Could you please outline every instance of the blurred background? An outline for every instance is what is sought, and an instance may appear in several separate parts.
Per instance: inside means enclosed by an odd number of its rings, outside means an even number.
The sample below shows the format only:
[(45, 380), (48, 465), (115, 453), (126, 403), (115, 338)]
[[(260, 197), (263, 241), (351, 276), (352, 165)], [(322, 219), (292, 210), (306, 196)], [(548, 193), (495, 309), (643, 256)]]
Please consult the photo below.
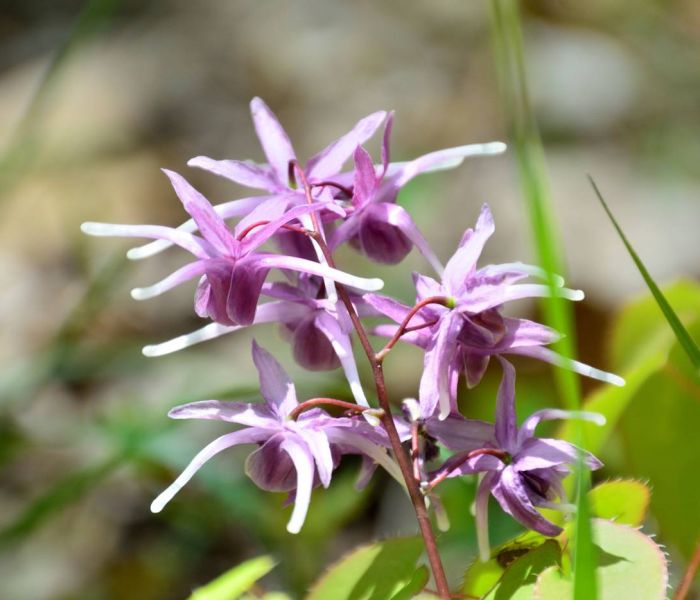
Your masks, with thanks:
[[(255, 398), (257, 384), (249, 353), (252, 335), (278, 357), (296, 378), (302, 396), (349, 393), (339, 373), (302, 373), (276, 328), (261, 326), (163, 358), (143, 358), (139, 348), (200, 327), (192, 309), (193, 284), (142, 304), (130, 299), (128, 289), (158, 280), (184, 260), (175, 250), (136, 264), (124, 259), (129, 242), (88, 238), (78, 231), (81, 221), (179, 224), (185, 215), (159, 167), (180, 171), (215, 204), (250, 194), (228, 182), (185, 166), (193, 155), (263, 160), (247, 107), (252, 96), (261, 96), (279, 116), (303, 161), (376, 109), (396, 110), (392, 158), (403, 161), (434, 149), (507, 137), (492, 53), (487, 1), (390, 2), (256, 1), (2, 0), (0, 9), (0, 573), (0, 597), (9, 600), (120, 599), (176, 599), (244, 559), (267, 551), (281, 563), (264, 585), (299, 597), (327, 564), (358, 543), (414, 529), (410, 507), (397, 487), (379, 475), (362, 494), (352, 489), (358, 464), (346, 461), (328, 491), (316, 491), (304, 531), (297, 538), (286, 534), (283, 497), (259, 492), (242, 473), (244, 451), (226, 453), (210, 463), (159, 516), (150, 514), (149, 503), (203, 444), (226, 430), (213, 422), (169, 422), (165, 413), (175, 404), (203, 398)], [(682, 571), (700, 530), (697, 472), (700, 393), (672, 364), (674, 349), (637, 273), (592, 193), (584, 175), (593, 174), (641, 256), (660, 284), (683, 278), (669, 293), (687, 323), (700, 321), (700, 295), (694, 282), (700, 273), (700, 5), (697, 1), (541, 0), (523, 4), (526, 56), (531, 92), (545, 144), (554, 202), (567, 256), (570, 286), (584, 289), (588, 299), (576, 307), (579, 354), (584, 361), (628, 375), (636, 357), (663, 348), (671, 357), (635, 390), (614, 434), (601, 453), (607, 467), (596, 479), (631, 476), (649, 480), (655, 492), (648, 529), (671, 554), (674, 582)], [(451, 254), (464, 229), (474, 223), (482, 202), (490, 202), (498, 228), (484, 254), (484, 262), (532, 261), (530, 232), (511, 153), (499, 158), (473, 159), (454, 171), (418, 178), (400, 196), (443, 260)], [(473, 481), (447, 483), (444, 498), (453, 526), (440, 540), (454, 582), (476, 551), (470, 513)], [(345, 250), (338, 262), (358, 274), (380, 274), (390, 292), (411, 303), (410, 271), (429, 268), (414, 251), (400, 268), (378, 268)], [(549, 369), (525, 360), (519, 364), (519, 413), (559, 402)], [(422, 357), (413, 348), (398, 348), (385, 363), (393, 401), (415, 395)], [(498, 369), (463, 400), (469, 415), (491, 418)], [(500, 541), (519, 531), (514, 522), (493, 512), (493, 538)], [(518, 313), (537, 319), (537, 306), (523, 303)]]

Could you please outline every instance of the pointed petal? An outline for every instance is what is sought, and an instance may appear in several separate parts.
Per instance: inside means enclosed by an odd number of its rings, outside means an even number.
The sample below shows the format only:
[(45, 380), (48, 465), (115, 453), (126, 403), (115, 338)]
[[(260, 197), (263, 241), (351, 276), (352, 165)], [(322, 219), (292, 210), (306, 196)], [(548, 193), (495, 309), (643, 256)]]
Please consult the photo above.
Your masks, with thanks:
[[(272, 197), (267, 200), (259, 204), (252, 210), (245, 215), (236, 225), (232, 234), (238, 239), (242, 232), (254, 224), (277, 219), (284, 213), (288, 205), (288, 200), (277, 197)], [(251, 232), (243, 239), (246, 240), (254, 232)]]
[(439, 276), (442, 276), (444, 269), (442, 264), (430, 247), (429, 243), (420, 231), (408, 212), (402, 207), (396, 204), (388, 203), (376, 204), (376, 209), (381, 210), (384, 218), (386, 222), (400, 230), (420, 252)]
[(203, 156), (198, 156), (189, 160), (187, 165), (191, 167), (199, 168), (228, 179), (234, 182), (247, 187), (272, 191), (279, 190), (281, 186), (269, 167), (257, 164), (250, 161), (226, 160), (217, 160)]
[(323, 487), (327, 488), (330, 484), (332, 473), (334, 469), (334, 464), (330, 446), (328, 439), (324, 432), (310, 428), (300, 429), (298, 434), (303, 439), (315, 461), (316, 465), (316, 469)]
[(168, 227), (152, 225), (129, 225), (89, 222), (81, 223), (81, 231), (88, 235), (99, 237), (140, 237), (151, 238), (168, 245), (177, 245), (190, 252), (198, 258), (208, 258), (211, 248), (209, 243), (189, 233)]
[(500, 479), (496, 487), (498, 492), (495, 496), (505, 511), (527, 528), (548, 536), (555, 536), (563, 532), (561, 528), (544, 518), (534, 507), (522, 482), (520, 474), (510, 466), (502, 470)]
[(452, 414), (443, 420), (429, 419), (424, 424), (425, 430), (446, 448), (450, 450), (469, 452), (476, 449), (491, 445), (495, 442), (494, 433), (494, 428), (492, 424), (482, 421), (467, 419), (457, 414)]
[(314, 471), (314, 464), (313, 459), (308, 450), (299, 443), (291, 438), (286, 438), (281, 444), (281, 448), (289, 455), (294, 464), (296, 471), (296, 486), (295, 503), (293, 511), (287, 526), (287, 530), (291, 533), (298, 533), (301, 529), (305, 520), (310, 502), (311, 492), (313, 487)]
[(541, 421), (546, 420), (579, 419), (591, 422), (601, 426), (604, 425), (606, 421), (604, 416), (598, 413), (579, 411), (573, 411), (558, 409), (544, 409), (534, 413), (524, 420), (519, 430), (518, 437), (518, 445), (522, 445), (526, 440), (533, 437), (537, 426)]
[(444, 420), (449, 415), (451, 408), (449, 393), (449, 364), (454, 354), (461, 318), (459, 314), (451, 312), (442, 317), (434, 334), (432, 346), (427, 349), (424, 359), (424, 370), (420, 381), (419, 400), (423, 417), (430, 418), (436, 410), (439, 406), (439, 418)]
[(488, 524), (488, 502), (492, 487), (499, 477), (498, 473), (491, 472), (483, 475), (478, 487), (475, 502), (475, 514), (477, 538), (480, 560), (484, 563), (490, 559), (490, 550)]
[(397, 463), (389, 456), (384, 448), (372, 442), (361, 434), (339, 427), (331, 427), (326, 432), (331, 443), (353, 448), (357, 453), (368, 457), (381, 466), (405, 489), (405, 482)]
[(209, 261), (197, 260), (182, 267), (159, 282), (147, 287), (141, 288), (134, 288), (131, 292), (132, 298), (136, 300), (143, 300), (155, 297), (169, 290), (186, 281), (202, 275), (206, 272)]
[(397, 174), (393, 185), (399, 188), (403, 187), (409, 181), (421, 173), (454, 168), (459, 166), (466, 157), (495, 155), (503, 153), (507, 146), (499, 141), (481, 144), (474, 144), (450, 148), (437, 151), (424, 155), (405, 164)]
[(259, 375), (261, 394), (271, 408), (282, 417), (287, 416), (297, 405), (296, 391), (293, 383), (280, 364), (276, 361), (272, 355), (253, 341), (252, 348), (253, 359)]
[(381, 279), (375, 278), (361, 278), (330, 267), (301, 258), (268, 254), (254, 255), (261, 265), (271, 268), (275, 268), (303, 272), (323, 277), (327, 277), (344, 285), (367, 291), (377, 291), (383, 288), (384, 283)]
[(529, 356), (547, 362), (556, 366), (566, 368), (585, 376), (618, 386), (625, 386), (625, 380), (617, 375), (603, 371), (572, 359), (568, 359), (549, 349), (538, 346), (531, 346), (529, 347), (520, 347), (511, 349), (510, 352), (515, 354)]
[(358, 234), (360, 223), (359, 215), (355, 213), (348, 216), (348, 218), (336, 229), (330, 235), (328, 243), (330, 249), (334, 250)]
[(227, 326), (216, 323), (211, 323), (199, 329), (158, 344), (149, 345), (143, 346), (142, 353), (148, 357), (156, 357), (166, 355), (192, 346), (239, 330), (243, 328), (242, 326)]
[(432, 296), (441, 295), (445, 295), (445, 292), (441, 284), (434, 279), (416, 272), (413, 272), (412, 277), (417, 294), (416, 297), (419, 300)]
[(208, 460), (223, 450), (238, 444), (244, 444), (257, 443), (265, 439), (269, 434), (262, 430), (251, 428), (226, 434), (216, 439), (199, 452), (176, 480), (153, 501), (150, 508), (152, 512), (157, 513), (161, 511), (165, 506), (177, 493)]
[(322, 312), (316, 318), (316, 326), (326, 337), (331, 344), (340, 362), (347, 380), (356, 402), (360, 405), (366, 407), (370, 407), (363, 390), (352, 348), (351, 341), (347, 333), (345, 333), (337, 320), (327, 312)]
[(601, 467), (602, 463), (590, 453), (579, 449), (575, 446), (562, 440), (542, 438), (528, 438), (522, 445), (513, 463), (513, 467), (519, 471), (528, 471), (536, 469), (545, 469), (561, 465), (577, 463), (579, 453), (588, 467), (594, 470)]
[(283, 185), (287, 182), (289, 161), (296, 159), (292, 145), (285, 131), (274, 114), (262, 99), (255, 97), (250, 104), (251, 112), (256, 132), (269, 164), (272, 168), (279, 182)]
[(318, 179), (324, 179), (337, 174), (356, 148), (372, 137), (386, 117), (386, 112), (378, 111), (362, 119), (346, 134), (332, 143), (308, 161), (306, 169), (309, 176)]
[(169, 179), (177, 195), (181, 201), (185, 209), (193, 218), (204, 238), (215, 247), (218, 252), (225, 254), (230, 252), (234, 238), (222, 218), (215, 211), (209, 201), (180, 175), (164, 168), (163, 171)]
[[(232, 201), (219, 204), (213, 207), (214, 209), (223, 219), (235, 217), (239, 217), (248, 213), (261, 203), (275, 196), (257, 196)], [(131, 260), (140, 260), (155, 255), (172, 246), (172, 242), (160, 239), (144, 245), (132, 248), (127, 253), (127, 257)], [(198, 227), (193, 219), (189, 219), (175, 229), (179, 232), (190, 233), (197, 231)]]
[(385, 126), (383, 136), (381, 152), (382, 164), (383, 170), (380, 179), (382, 179), (387, 173), (390, 160), (390, 140), (393, 127), (394, 115), (394, 111), (390, 111), (385, 122)]
[(362, 207), (372, 200), (378, 184), (375, 168), (372, 158), (365, 149), (358, 145), (354, 152), (354, 161), (355, 165), (354, 180), (352, 203), (357, 207)]
[(496, 439), (500, 447), (513, 454), (517, 448), (517, 425), (515, 407), (515, 370), (512, 364), (505, 360), (499, 357), (503, 370), (503, 377), (498, 391), (496, 411), (495, 430)]
[(506, 333), (501, 344), (498, 345), (499, 349), (504, 347), (511, 348), (515, 347), (538, 346), (547, 345), (557, 341), (562, 337), (559, 333), (553, 329), (544, 325), (525, 319), (504, 317), (504, 322), (506, 329)]
[[(384, 315), (392, 319), (398, 323), (401, 323), (410, 311), (409, 307), (390, 297), (378, 294), (369, 293), (364, 295), (365, 302)], [(425, 322), (419, 313), (412, 318), (411, 323), (413, 325), (423, 324)]]
[(445, 268), (443, 280), (447, 288), (456, 294), (463, 290), (470, 275), (475, 271), (477, 262), (483, 250), (485, 243), (493, 233), (495, 229), (493, 218), (490, 210), (487, 204), (483, 204), (474, 230), (469, 229), (463, 237), (459, 248), (448, 262)]
[(262, 429), (273, 429), (279, 427), (279, 422), (275, 413), (264, 405), (230, 401), (204, 400), (178, 406), (170, 410), (168, 416), (174, 419), (190, 419), (219, 420)]

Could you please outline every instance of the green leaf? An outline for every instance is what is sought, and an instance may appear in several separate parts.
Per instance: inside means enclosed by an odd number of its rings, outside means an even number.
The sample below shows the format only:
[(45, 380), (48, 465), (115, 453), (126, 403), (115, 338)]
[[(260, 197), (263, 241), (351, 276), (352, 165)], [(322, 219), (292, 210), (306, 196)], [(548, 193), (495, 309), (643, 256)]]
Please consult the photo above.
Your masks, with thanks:
[(696, 370), (700, 373), (700, 349), (695, 342), (651, 276), (643, 263), (626, 237), (622, 229), (613, 215), (593, 179), (589, 176), (590, 182), (601, 204), (613, 225), (651, 292), (656, 302), (674, 333), (678, 341)]
[(532, 595), (539, 573), (549, 566), (557, 565), (561, 558), (561, 550), (557, 540), (548, 540), (516, 559), (508, 566), (498, 584), (485, 596), (483, 600), (531, 600)]
[(513, 561), (543, 544), (548, 539), (535, 531), (528, 531), (493, 549), (491, 559), (483, 562), (477, 559), (466, 569), (462, 590), (463, 594), (481, 598), (490, 592), (502, 577), (508, 567)]
[(417, 594), (421, 592), (428, 582), (430, 576), (430, 572), (426, 566), (420, 566), (415, 572), (412, 578), (407, 585), (393, 596), (392, 595), (391, 600), (412, 600)]
[(603, 482), (595, 487), (588, 493), (593, 516), (632, 526), (640, 526), (644, 520), (649, 505), (651, 493), (648, 487), (641, 481), (628, 479)]
[(334, 600), (385, 600), (393, 598), (413, 582), (416, 572), (416, 563), (423, 551), (423, 544), (421, 539), (417, 537), (391, 539), (358, 548), (331, 566), (325, 574), (315, 583), (306, 600), (326, 600), (330, 598)]
[(244, 562), (231, 569), (204, 586), (195, 590), (188, 600), (235, 600), (251, 588), (257, 581), (268, 573), (275, 567), (275, 563), (270, 556), (262, 556)]
[[(619, 600), (625, 598), (633, 598), (637, 600), (661, 600), (666, 598), (668, 573), (665, 555), (659, 547), (647, 536), (638, 530), (624, 525), (594, 518), (592, 523), (598, 559), (595, 575), (598, 582), (599, 596), (600, 600)], [(539, 575), (531, 597), (541, 600), (568, 600), (572, 597), (573, 583), (564, 577), (558, 569), (548, 568)]]

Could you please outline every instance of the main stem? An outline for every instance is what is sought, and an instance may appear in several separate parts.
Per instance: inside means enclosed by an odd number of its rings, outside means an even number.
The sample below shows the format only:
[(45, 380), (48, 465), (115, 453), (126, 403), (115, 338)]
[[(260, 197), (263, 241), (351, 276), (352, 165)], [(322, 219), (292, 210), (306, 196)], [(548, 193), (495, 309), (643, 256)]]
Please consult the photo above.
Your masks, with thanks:
[[(447, 580), (440, 556), (423, 495), (413, 473), (411, 461), (403, 447), (393, 419), (382, 368), (381, 359), (377, 357), (348, 293), (344, 286), (336, 282), (337, 292), (347, 311), (365, 354), (371, 366), (379, 404), (383, 411), (381, 422), (387, 433), (393, 451), (406, 485), (417, 519), (439, 596), (443, 600), (450, 600), (451, 596)], [(312, 213), (314, 231), (310, 234), (321, 249), (325, 259), (330, 267), (335, 268), (333, 256), (320, 231), (320, 226), (316, 213)], [(313, 203), (311, 188), (301, 167), (295, 163), (296, 170), (305, 190), (307, 202)]]

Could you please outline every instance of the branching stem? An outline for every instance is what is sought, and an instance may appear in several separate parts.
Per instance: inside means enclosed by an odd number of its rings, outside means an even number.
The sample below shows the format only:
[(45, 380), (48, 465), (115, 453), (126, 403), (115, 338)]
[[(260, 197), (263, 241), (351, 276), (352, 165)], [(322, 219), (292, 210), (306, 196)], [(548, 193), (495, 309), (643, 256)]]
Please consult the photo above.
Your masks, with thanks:
[[(450, 600), (451, 597), (447, 580), (423, 494), (418, 483), (413, 476), (412, 461), (403, 447), (392, 414), (381, 363), (375, 354), (364, 327), (345, 287), (336, 283), (338, 294), (348, 313), (361, 345), (371, 366), (378, 400), (383, 413), (380, 419), (386, 432), (406, 485), (416, 516), (424, 542), (426, 551), (439, 596), (443, 600)], [(316, 213), (311, 213), (314, 229), (311, 235), (321, 249), (324, 257), (330, 267), (336, 266), (331, 252), (322, 235)], [(305, 174), (297, 162), (293, 164), (304, 188), (308, 204), (313, 203), (311, 188)], [(290, 161), (290, 173), (293, 165)]]

